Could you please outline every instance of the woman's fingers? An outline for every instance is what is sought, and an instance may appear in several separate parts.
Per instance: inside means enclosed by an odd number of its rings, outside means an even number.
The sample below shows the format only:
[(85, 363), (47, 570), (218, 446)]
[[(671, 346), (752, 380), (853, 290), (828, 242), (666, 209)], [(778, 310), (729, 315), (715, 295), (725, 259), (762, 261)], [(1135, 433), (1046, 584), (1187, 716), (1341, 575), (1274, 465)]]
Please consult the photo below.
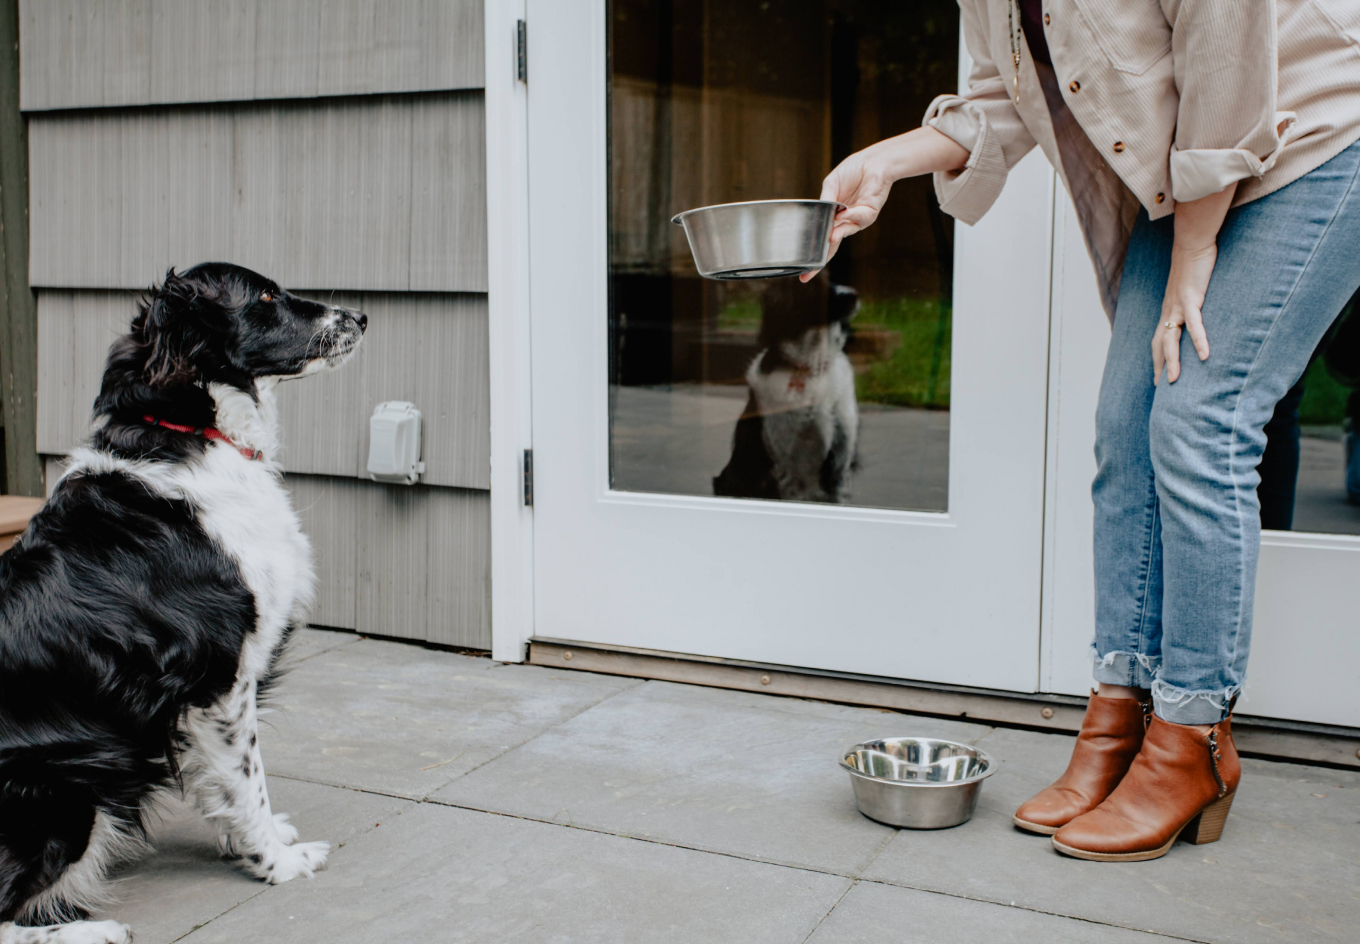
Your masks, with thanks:
[(1154, 368), (1154, 385), (1159, 381), (1164, 369), (1168, 383), (1174, 383), (1180, 376), (1180, 350), (1183, 331), (1189, 334), (1199, 359), (1204, 362), (1209, 357), (1210, 349), (1200, 309), (1196, 305), (1184, 304), (1173, 310), (1177, 313), (1169, 315), (1165, 312), (1152, 341)]
[(1163, 336), (1163, 354), (1166, 365), (1166, 376), (1168, 383), (1173, 383), (1178, 379), (1180, 372), (1179, 352), (1181, 329), (1179, 325), (1174, 327), (1164, 329)]
[[(1179, 350), (1182, 326), (1163, 316), (1163, 321), (1159, 324), (1151, 343), (1154, 368), (1154, 386), (1159, 383), (1164, 371), (1168, 383), (1173, 383), (1178, 379), (1180, 372)], [(1167, 327), (1170, 322), (1173, 327)]]
[(1201, 313), (1198, 307), (1188, 307), (1186, 311), (1185, 327), (1190, 335), (1197, 354), (1201, 361), (1207, 360), (1209, 353), (1209, 346), (1207, 336), (1203, 324)]
[(836, 216), (836, 227), (853, 226), (856, 232), (873, 224), (877, 217), (878, 211), (875, 207), (861, 203), (848, 206)]
[[(828, 255), (828, 261), (835, 256), (842, 241), (848, 236), (860, 231), (864, 227), (849, 219), (849, 211), (845, 211), (838, 216), (829, 237), (830, 247)], [(799, 276), (800, 281), (806, 283), (817, 275), (817, 271), (811, 272), (806, 272)]]
[[(837, 212), (829, 240), (829, 259), (835, 256), (842, 241), (872, 224), (878, 216), (879, 208), (873, 204), (877, 201), (880, 206), (887, 193), (877, 196), (874, 182), (866, 178), (860, 155), (851, 155), (823, 179), (820, 200), (840, 203), (847, 208)], [(800, 275), (800, 281), (807, 282), (817, 275), (816, 271)]]
[(839, 177), (834, 169), (833, 172), (826, 177), (823, 182), (819, 199), (823, 201), (832, 202), (839, 202)]
[[(835, 256), (840, 244), (841, 238), (837, 236), (834, 228), (830, 240), (830, 248), (827, 256), (828, 261)], [(821, 269), (801, 273), (798, 277), (800, 282), (804, 283), (808, 282), (819, 274)]]

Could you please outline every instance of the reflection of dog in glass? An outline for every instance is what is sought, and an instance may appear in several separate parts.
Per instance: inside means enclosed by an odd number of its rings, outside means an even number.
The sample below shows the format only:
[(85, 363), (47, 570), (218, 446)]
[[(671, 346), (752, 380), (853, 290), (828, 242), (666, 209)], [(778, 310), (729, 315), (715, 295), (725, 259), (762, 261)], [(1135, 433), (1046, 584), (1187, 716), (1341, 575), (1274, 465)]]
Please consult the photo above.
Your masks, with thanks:
[(791, 278), (772, 282), (761, 297), (762, 315), (758, 341), (761, 350), (745, 373), (750, 396), (735, 430), (732, 457), (714, 483), (714, 493), (720, 496), (842, 503), (849, 500), (849, 485), (856, 458), (859, 424), (853, 370), (844, 350), (859, 299), (853, 287), (829, 284), (824, 278), (805, 285)]

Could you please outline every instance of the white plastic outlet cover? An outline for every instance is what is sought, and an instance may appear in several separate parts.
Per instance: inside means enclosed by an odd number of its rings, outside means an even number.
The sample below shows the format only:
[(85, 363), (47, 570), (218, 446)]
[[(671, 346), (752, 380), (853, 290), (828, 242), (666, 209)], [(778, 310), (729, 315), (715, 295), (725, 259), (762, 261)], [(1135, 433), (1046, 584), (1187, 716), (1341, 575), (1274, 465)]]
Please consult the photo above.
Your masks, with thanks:
[(421, 460), (421, 412), (414, 404), (403, 401), (388, 401), (377, 405), (370, 419), (370, 442), (367, 469), (370, 478), (375, 481), (410, 485), (416, 483), (424, 470), (424, 464)]

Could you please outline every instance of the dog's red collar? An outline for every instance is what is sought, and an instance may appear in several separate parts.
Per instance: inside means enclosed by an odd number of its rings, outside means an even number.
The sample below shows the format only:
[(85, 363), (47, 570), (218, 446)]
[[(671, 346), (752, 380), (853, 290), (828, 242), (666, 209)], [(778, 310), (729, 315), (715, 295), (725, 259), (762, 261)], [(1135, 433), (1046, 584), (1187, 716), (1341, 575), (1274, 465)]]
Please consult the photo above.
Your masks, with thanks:
[(217, 429), (212, 427), (198, 428), (158, 419), (151, 415), (144, 415), (143, 420), (149, 424), (172, 430), (177, 432), (193, 434), (211, 440), (216, 440), (228, 443), (234, 447), (246, 458), (256, 461), (262, 461), (264, 457), (263, 452), (259, 450), (253, 450), (240, 445)]

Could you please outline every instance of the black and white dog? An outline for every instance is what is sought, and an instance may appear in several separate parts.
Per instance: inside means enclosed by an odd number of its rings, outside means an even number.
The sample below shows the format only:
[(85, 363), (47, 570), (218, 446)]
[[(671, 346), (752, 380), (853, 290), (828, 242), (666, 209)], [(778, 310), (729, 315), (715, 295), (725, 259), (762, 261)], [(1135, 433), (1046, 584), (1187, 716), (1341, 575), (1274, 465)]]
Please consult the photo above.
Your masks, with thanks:
[(272, 813), (256, 734), (257, 698), (275, 677), (281, 650), (310, 603), (314, 579), (309, 546), (280, 479), (274, 385), (341, 365), (356, 350), (367, 324), (365, 314), (295, 297), (261, 275), (233, 265), (210, 262), (167, 277), (139, 305), (129, 333), (113, 343), (95, 408), (92, 443), (76, 451), (46, 506), (0, 563), (0, 944), (117, 944), (131, 939), (126, 925), (87, 919), (102, 898), (109, 866), (143, 847), (145, 815), (159, 790), (177, 783), (216, 827), (221, 850), (253, 875), (272, 884), (311, 874), (326, 863), (328, 843), (299, 841), (285, 814)]
[(750, 392), (746, 406), (734, 430), (733, 451), (728, 464), (712, 482), (718, 496), (839, 503), (848, 501), (851, 477), (856, 463), (859, 423), (853, 368), (844, 350), (860, 300), (854, 288), (829, 283), (824, 276), (805, 285), (791, 278), (772, 282), (761, 295), (762, 313), (757, 345), (761, 348), (744, 375)]

